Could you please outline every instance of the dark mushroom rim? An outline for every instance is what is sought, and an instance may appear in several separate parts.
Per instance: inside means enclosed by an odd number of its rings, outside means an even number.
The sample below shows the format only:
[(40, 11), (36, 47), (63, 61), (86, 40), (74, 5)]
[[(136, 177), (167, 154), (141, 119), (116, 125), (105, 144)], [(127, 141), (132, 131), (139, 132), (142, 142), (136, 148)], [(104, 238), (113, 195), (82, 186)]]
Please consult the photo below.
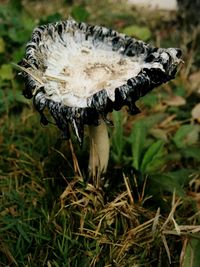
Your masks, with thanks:
[[(152, 64), (156, 62), (162, 64), (162, 69), (158, 67), (145, 68), (140, 71), (138, 75), (127, 80), (127, 83), (115, 89), (115, 100), (113, 101), (109, 98), (105, 89), (103, 89), (93, 95), (88, 102), (88, 106), (84, 108), (70, 107), (46, 98), (45, 94), (44, 87), (40, 86), (36, 80), (26, 72), (21, 72), (25, 82), (25, 88), (23, 93), (26, 98), (33, 98), (33, 103), (36, 109), (40, 113), (41, 119), (41, 123), (46, 126), (49, 122), (44, 113), (45, 109), (49, 110), (50, 114), (54, 119), (57, 126), (63, 133), (63, 138), (70, 138), (69, 123), (81, 144), (82, 143), (84, 132), (84, 125), (98, 125), (101, 117), (108, 123), (110, 122), (106, 119), (108, 113), (114, 110), (120, 110), (124, 105), (128, 106), (130, 114), (137, 114), (140, 110), (136, 107), (135, 102), (154, 88), (174, 78), (176, 73), (178, 64), (172, 55), (165, 49), (153, 47), (141, 41), (119, 33), (113, 30), (98, 26), (94, 26), (84, 23), (78, 23), (72, 20), (68, 20), (63, 22), (53, 23), (37, 27), (34, 31), (31, 39), (26, 48), (26, 57), (18, 64), (30, 70), (34, 67), (36, 69), (40, 68), (38, 60), (35, 55), (35, 51), (37, 47), (42, 39), (43, 34), (48, 34), (53, 39), (59, 37), (63, 42), (62, 34), (71, 27), (75, 30), (81, 30), (84, 34), (86, 39), (90, 36), (95, 42), (108, 42), (112, 44), (113, 51), (120, 51), (121, 54), (131, 57), (135, 56), (137, 57), (144, 56), (144, 62)], [(180, 58), (181, 54), (180, 49), (176, 49), (176, 57)], [(161, 56), (164, 52), (167, 57)]]

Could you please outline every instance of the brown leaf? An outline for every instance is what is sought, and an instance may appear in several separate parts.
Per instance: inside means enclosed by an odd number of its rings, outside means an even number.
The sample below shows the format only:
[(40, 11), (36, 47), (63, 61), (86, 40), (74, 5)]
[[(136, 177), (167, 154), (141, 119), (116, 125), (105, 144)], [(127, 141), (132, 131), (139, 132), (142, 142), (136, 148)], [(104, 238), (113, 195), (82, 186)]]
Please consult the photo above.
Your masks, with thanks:
[(156, 128), (154, 128), (150, 130), (151, 135), (155, 137), (156, 139), (160, 139), (166, 141), (168, 140), (166, 131), (165, 131), (162, 129)]
[(191, 112), (192, 118), (196, 120), (200, 123), (200, 103), (198, 103), (192, 110)]
[(185, 105), (186, 101), (182, 96), (175, 96), (177, 95), (170, 97), (172, 98), (167, 99), (164, 101), (166, 105), (167, 104), (169, 106), (180, 106)]
[(189, 79), (190, 85), (193, 90), (197, 90), (198, 92), (200, 85), (200, 71), (199, 71), (192, 73), (189, 77)]

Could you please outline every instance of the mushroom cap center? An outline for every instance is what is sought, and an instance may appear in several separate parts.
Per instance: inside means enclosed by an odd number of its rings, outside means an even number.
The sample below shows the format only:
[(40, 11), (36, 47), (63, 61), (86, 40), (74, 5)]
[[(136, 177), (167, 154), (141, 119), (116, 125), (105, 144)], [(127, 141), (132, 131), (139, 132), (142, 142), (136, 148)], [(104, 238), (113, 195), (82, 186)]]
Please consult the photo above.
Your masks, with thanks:
[(51, 48), (44, 63), (46, 65), (46, 69), (42, 74), (43, 79), (45, 86), (45, 90), (47, 97), (57, 102), (61, 102), (65, 105), (73, 107), (87, 107), (87, 99), (91, 97), (99, 91), (105, 89), (109, 98), (113, 101), (115, 100), (115, 89), (120, 86), (126, 83), (128, 79), (138, 74), (142, 67), (143, 61), (138, 58), (125, 56), (117, 52), (112, 51), (112, 47), (101, 42), (97, 48), (89, 42), (81, 43), (74, 42), (73, 37), (68, 38), (68, 43), (67, 48), (60, 43), (57, 43), (49, 48)]
[[(107, 93), (107, 95), (114, 103), (115, 99), (115, 89), (127, 83), (127, 80), (138, 75), (142, 68), (148, 67), (149, 63), (144, 63), (145, 55), (143, 52), (140, 56), (129, 56), (124, 53), (124, 44), (119, 44), (117, 49), (113, 48), (112, 37), (107, 37), (102, 40), (92, 35), (86, 36), (83, 30), (73, 26), (71, 29), (70, 25), (62, 32), (62, 36), (56, 31), (50, 34), (49, 30), (42, 32), (40, 40), (34, 52), (34, 56), (37, 60), (39, 67), (37, 70), (37, 74), (43, 82), (46, 98), (63, 104), (69, 107), (78, 107), (83, 108), (87, 107), (90, 100), (94, 94), (104, 89)], [(102, 27), (102, 32), (107, 31), (109, 30)], [(161, 63), (158, 67), (162, 68)], [(124, 34), (120, 37), (124, 38)]]

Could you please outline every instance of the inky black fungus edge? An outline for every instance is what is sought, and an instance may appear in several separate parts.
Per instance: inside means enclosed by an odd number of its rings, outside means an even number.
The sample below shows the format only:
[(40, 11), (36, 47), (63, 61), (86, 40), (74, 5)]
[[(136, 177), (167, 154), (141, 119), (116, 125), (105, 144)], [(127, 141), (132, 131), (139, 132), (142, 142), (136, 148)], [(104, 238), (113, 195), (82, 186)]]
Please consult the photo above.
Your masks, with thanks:
[[(25, 72), (21, 72), (25, 82), (25, 88), (23, 93), (26, 98), (33, 98), (33, 103), (36, 109), (40, 113), (42, 125), (47, 125), (49, 122), (44, 114), (44, 110), (48, 109), (51, 115), (54, 119), (57, 126), (63, 133), (63, 138), (70, 138), (69, 123), (81, 144), (82, 143), (84, 132), (84, 125), (98, 125), (100, 117), (104, 119), (108, 124), (109, 122), (106, 118), (108, 113), (114, 110), (120, 110), (124, 105), (128, 106), (129, 111), (132, 115), (138, 113), (139, 111), (135, 104), (136, 101), (154, 88), (174, 78), (176, 73), (178, 64), (174, 64), (171, 55), (168, 53), (168, 58), (160, 56), (154, 57), (155, 53), (160, 54), (167, 53), (167, 49), (157, 48), (138, 40), (104, 27), (98, 26), (94, 26), (84, 23), (78, 23), (73, 20), (62, 21), (64, 22), (53, 23), (37, 27), (34, 31), (31, 39), (26, 48), (26, 57), (18, 64), (27, 69), (33, 68), (38, 69), (39, 63), (34, 53), (44, 34), (49, 34), (53, 40), (56, 34), (63, 42), (62, 33), (70, 27), (84, 32), (86, 40), (89, 36), (93, 36), (93, 42), (111, 42), (113, 51), (120, 50), (122, 54), (130, 57), (134, 56), (145, 55), (144, 61), (152, 63), (157, 62), (163, 65), (163, 69), (154, 67), (152, 68), (145, 68), (140, 71), (137, 76), (127, 80), (127, 83), (115, 89), (115, 100), (113, 101), (109, 98), (105, 89), (98, 92), (88, 99), (88, 106), (84, 108), (72, 107), (65, 106), (61, 103), (46, 98), (44, 88), (31, 76)], [(180, 50), (176, 49), (180, 57)]]

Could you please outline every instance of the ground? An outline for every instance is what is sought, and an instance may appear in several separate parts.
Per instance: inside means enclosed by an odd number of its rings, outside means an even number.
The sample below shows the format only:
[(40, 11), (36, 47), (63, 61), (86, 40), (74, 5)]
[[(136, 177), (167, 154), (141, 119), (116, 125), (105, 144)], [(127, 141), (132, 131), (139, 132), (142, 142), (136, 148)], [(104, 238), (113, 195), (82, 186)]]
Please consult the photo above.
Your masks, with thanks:
[[(0, 166), (0, 266), (46, 266), (50, 267), (79, 266), (111, 266), (166, 266), (199, 267), (200, 198), (199, 194), (200, 182), (200, 143), (199, 139), (200, 125), (199, 67), (200, 63), (199, 46), (199, 29), (184, 23), (177, 12), (138, 10), (122, 3), (114, 4), (109, 1), (15, 1), (1, 1), (0, 14)], [(40, 126), (39, 117), (30, 100), (25, 99), (22, 93), (24, 85), (18, 76), (18, 72), (12, 64), (20, 61), (24, 54), (26, 44), (34, 27), (40, 24), (66, 19), (70, 15), (79, 21), (103, 25), (128, 34), (157, 46), (168, 47), (181, 47), (184, 63), (174, 80), (158, 88), (138, 101), (137, 105), (141, 111), (137, 116), (130, 116), (125, 108), (120, 112), (115, 112), (112, 117), (114, 124), (109, 130), (111, 145), (110, 160), (103, 188), (95, 187), (95, 181), (89, 180), (87, 172), (88, 150), (88, 139), (86, 135), (82, 149), (77, 143), (73, 135), (71, 141), (62, 141), (60, 132), (53, 123), (45, 127)]]

